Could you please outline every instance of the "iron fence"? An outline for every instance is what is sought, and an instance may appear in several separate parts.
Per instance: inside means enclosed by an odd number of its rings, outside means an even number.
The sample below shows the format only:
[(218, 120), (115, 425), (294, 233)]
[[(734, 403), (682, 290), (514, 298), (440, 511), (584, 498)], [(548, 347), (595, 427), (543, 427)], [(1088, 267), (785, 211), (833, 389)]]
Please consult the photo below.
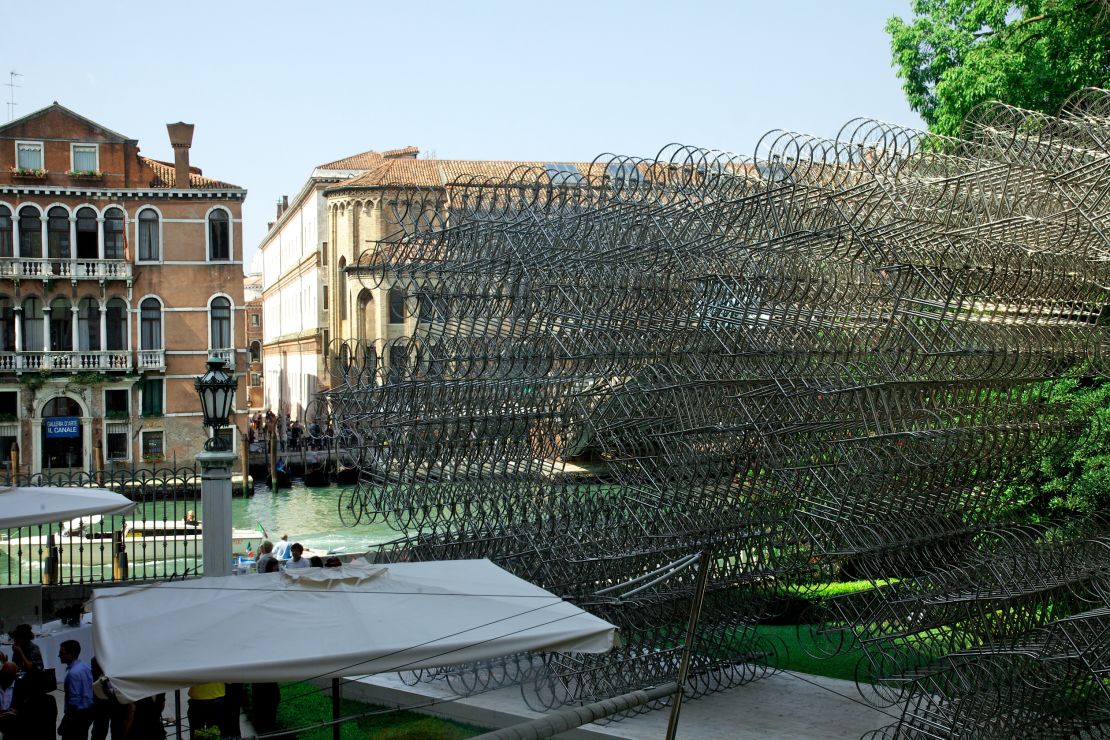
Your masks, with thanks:
[(196, 575), (202, 571), (202, 526), (194, 513), (200, 509), (200, 474), (196, 466), (177, 466), (156, 469), (116, 471), (98, 474), (81, 472), (19, 475), (10, 484), (22, 486), (102, 487), (124, 495), (138, 504), (130, 514), (123, 516), (88, 516), (66, 521), (0, 530), (0, 583), (58, 585), (158, 579)]

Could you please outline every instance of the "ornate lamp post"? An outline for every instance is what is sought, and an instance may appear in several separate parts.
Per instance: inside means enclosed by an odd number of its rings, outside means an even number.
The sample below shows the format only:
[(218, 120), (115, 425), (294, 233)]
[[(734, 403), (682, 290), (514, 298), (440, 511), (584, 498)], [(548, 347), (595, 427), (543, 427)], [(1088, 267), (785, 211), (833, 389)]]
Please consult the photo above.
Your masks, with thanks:
[(201, 484), (204, 576), (222, 576), (231, 574), (232, 536), (231, 499), (232, 495), (231, 470), (235, 455), (220, 434), (220, 430), (229, 425), (229, 416), (233, 408), (236, 385), (234, 374), (226, 371), (224, 359), (210, 356), (207, 363), (208, 371), (193, 381), (201, 401), (204, 427), (212, 429), (211, 436), (204, 444), (204, 450), (195, 457), (201, 466)]
[(208, 371), (193, 381), (201, 401), (204, 426), (213, 429), (212, 435), (203, 446), (206, 451), (224, 451), (230, 449), (219, 433), (220, 429), (229, 425), (228, 418), (233, 408), (234, 396), (237, 384), (233, 374), (226, 372), (224, 359), (213, 356), (207, 360)]

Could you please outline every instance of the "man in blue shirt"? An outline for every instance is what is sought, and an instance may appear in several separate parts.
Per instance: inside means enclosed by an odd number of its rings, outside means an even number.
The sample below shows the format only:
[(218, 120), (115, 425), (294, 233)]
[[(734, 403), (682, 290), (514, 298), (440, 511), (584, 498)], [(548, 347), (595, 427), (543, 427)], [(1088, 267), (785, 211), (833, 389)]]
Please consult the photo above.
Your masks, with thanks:
[(87, 740), (90, 727), (93, 720), (93, 709), (92, 673), (89, 665), (79, 659), (81, 644), (74, 640), (66, 640), (60, 644), (58, 656), (61, 662), (67, 665), (67, 671), (64, 683), (65, 693), (65, 705), (63, 718), (58, 732), (64, 740)]

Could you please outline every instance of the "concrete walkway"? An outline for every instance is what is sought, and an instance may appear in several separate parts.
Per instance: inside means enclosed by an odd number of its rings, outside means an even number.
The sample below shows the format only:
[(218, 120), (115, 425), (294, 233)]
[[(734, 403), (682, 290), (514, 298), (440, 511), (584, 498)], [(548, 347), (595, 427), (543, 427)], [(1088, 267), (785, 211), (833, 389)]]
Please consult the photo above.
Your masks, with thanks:
[[(857, 740), (865, 733), (895, 721), (898, 709), (887, 709), (888, 715), (862, 704), (854, 682), (815, 676), (780, 674), (682, 704), (678, 737), (690, 740)], [(416, 711), (487, 728), (499, 728), (543, 716), (528, 709), (517, 686), (459, 700), (442, 682), (422, 683), (410, 688), (392, 674), (360, 678), (343, 685), (343, 697), (387, 706), (412, 708)], [(591, 724), (558, 737), (583, 740), (658, 740), (665, 736), (669, 710), (661, 710), (602, 725)], [(414, 707), (437, 701), (430, 706)]]

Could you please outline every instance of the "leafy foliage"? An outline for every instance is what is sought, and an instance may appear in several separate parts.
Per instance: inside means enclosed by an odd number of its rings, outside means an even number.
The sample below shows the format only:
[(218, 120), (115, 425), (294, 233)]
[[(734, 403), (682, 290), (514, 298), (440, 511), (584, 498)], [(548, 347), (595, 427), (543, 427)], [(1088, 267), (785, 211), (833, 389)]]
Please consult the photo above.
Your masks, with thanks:
[(915, 0), (910, 22), (894, 16), (888, 22), (894, 61), (911, 107), (920, 113), (934, 133), (957, 135), (967, 113), (978, 104), (991, 100), (1054, 114), (1070, 94), (1082, 87), (1107, 87), (1110, 83), (1110, 0)]
[(1007, 507), (1014, 516), (1036, 519), (1066, 514), (1094, 512), (1110, 508), (1110, 382), (1098, 378), (1085, 377), (1055, 381), (1052, 391), (1052, 400), (1066, 405), (1069, 415), (1080, 423), (1082, 432), (1038, 459), (1031, 459), (1022, 466), (1003, 492)]

